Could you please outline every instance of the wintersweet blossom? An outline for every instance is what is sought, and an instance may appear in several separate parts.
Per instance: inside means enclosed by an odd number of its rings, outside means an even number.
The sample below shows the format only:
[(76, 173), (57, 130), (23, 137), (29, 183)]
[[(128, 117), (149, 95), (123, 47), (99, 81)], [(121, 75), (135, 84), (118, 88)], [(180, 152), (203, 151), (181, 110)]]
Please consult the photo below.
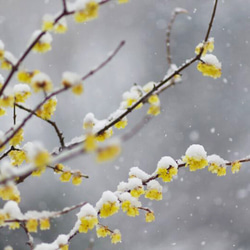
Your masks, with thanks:
[(40, 229), (42, 230), (46, 230), (50, 229), (50, 222), (49, 218), (44, 218), (39, 220), (40, 225)]
[(208, 159), (208, 172), (209, 170), (212, 174), (213, 173), (217, 174), (217, 176), (222, 176), (226, 175), (226, 164), (225, 160), (220, 157), (220, 156), (214, 154), (209, 156), (208, 155), (207, 161)]
[(56, 33), (62, 34), (66, 32), (68, 29), (67, 22), (65, 17), (61, 18), (54, 26), (53, 32), (54, 31)]
[(97, 146), (95, 134), (94, 136), (92, 133), (88, 133), (87, 135), (86, 133), (86, 137), (84, 143), (84, 148), (87, 152), (91, 152), (95, 150), (96, 150)]
[(170, 182), (173, 178), (173, 176), (176, 176), (178, 172), (178, 166), (175, 160), (172, 158), (168, 156), (165, 156), (161, 158), (157, 165), (156, 174), (158, 174), (158, 177), (162, 179), (165, 182)]
[(63, 182), (69, 182), (71, 178), (72, 175), (70, 171), (65, 171), (61, 174), (60, 179), (60, 181)]
[(97, 225), (96, 228), (96, 233), (98, 238), (103, 237), (103, 238), (108, 236), (112, 233), (111, 232), (108, 228), (107, 226), (99, 225)]
[(43, 91), (48, 92), (52, 90), (52, 82), (50, 78), (47, 74), (40, 72), (39, 72), (32, 77), (31, 81), (31, 85), (35, 93), (36, 92)]
[(7, 70), (11, 70), (13, 66), (17, 63), (17, 60), (11, 52), (7, 51), (5, 51), (4, 54), (4, 56), (1, 61), (1, 68)]
[[(51, 44), (53, 39), (51, 35), (52, 34), (46, 33), (44, 34), (43, 34), (33, 47), (32, 50), (35, 52), (40, 53), (44, 53), (50, 50), (51, 50)], [(37, 30), (32, 34), (32, 36), (30, 42), (31, 43), (39, 37), (42, 32), (43, 31)]]
[(33, 77), (35, 75), (41, 72), (38, 70), (29, 71), (25, 70), (20, 70), (19, 72), (18, 70), (17, 77), (18, 81), (24, 83), (30, 84)]
[(141, 202), (139, 202), (136, 198), (132, 197), (130, 193), (126, 192), (124, 193), (122, 193), (119, 197), (120, 202), (121, 200), (121, 205), (122, 211), (127, 213), (128, 216), (133, 217), (138, 216), (139, 214), (138, 206), (139, 207), (141, 206)]
[(57, 98), (55, 96), (53, 97), (44, 103), (41, 108), (36, 111), (36, 114), (43, 119), (48, 120), (49, 120), (54, 113), (56, 109), (57, 102)]
[(209, 50), (209, 52), (213, 52), (214, 48), (214, 37), (213, 39), (212, 37), (208, 39), (207, 42), (200, 43), (196, 46), (195, 51), (195, 52), (197, 55), (200, 54), (202, 47), (203, 49), (202, 56), (205, 56)]
[(31, 95), (31, 91), (30, 87), (26, 84), (16, 84), (13, 89), (14, 92), (15, 102), (21, 102), (21, 103), (25, 102), (27, 98)]
[(35, 232), (35, 233), (37, 232), (38, 224), (38, 220), (36, 219), (28, 219), (26, 223), (26, 227), (29, 233), (30, 232)]
[(7, 155), (9, 156), (11, 160), (11, 164), (14, 166), (19, 166), (26, 160), (26, 156), (24, 151), (20, 150), (13, 150)]
[(159, 183), (159, 182), (155, 180), (152, 180), (147, 183), (147, 190), (145, 192), (145, 198), (147, 198), (151, 200), (162, 200), (162, 187)]
[(77, 171), (73, 173), (72, 178), (72, 184), (78, 186), (76, 185), (80, 185), (82, 182), (82, 176), (80, 171)]
[(211, 54), (206, 54), (205, 56), (201, 57), (201, 61), (198, 63), (197, 68), (201, 73), (205, 76), (213, 77), (215, 79), (220, 77), (221, 75), (221, 64), (218, 60), (217, 57)]
[(93, 206), (88, 203), (82, 207), (80, 211), (77, 215), (77, 216), (80, 221), (79, 232), (82, 233), (86, 233), (89, 231), (87, 230), (92, 230), (97, 224), (98, 223), (97, 212)]
[(238, 173), (240, 170), (242, 165), (241, 162), (237, 161), (236, 161), (232, 163), (232, 167), (231, 170), (233, 174)]
[(117, 229), (116, 228), (110, 236), (112, 245), (113, 244), (116, 244), (121, 242), (121, 234), (119, 230)]
[(185, 155), (182, 159), (184, 163), (186, 163), (185, 167), (189, 166), (190, 171), (196, 171), (196, 170), (205, 168), (208, 164), (207, 158), (207, 154), (203, 146), (198, 144), (193, 144), (187, 149)]
[(75, 5), (75, 11), (74, 18), (77, 23), (85, 22), (96, 18), (98, 17), (99, 5), (96, 1), (88, 1), (86, 4), (86, 0), (77, 0), (76, 4)]
[(18, 203), (21, 201), (20, 193), (16, 185), (12, 182), (8, 182), (8, 183), (4, 185), (0, 185), (0, 198), (2, 198), (4, 200), (10, 200), (14, 201)]
[(15, 146), (20, 144), (23, 140), (24, 138), (23, 139), (23, 134), (24, 132), (22, 128), (20, 129), (19, 129), (17, 133), (10, 139), (9, 143), (11, 146)]
[(42, 30), (45, 31), (52, 31), (54, 27), (54, 16), (49, 14), (45, 14), (43, 17), (42, 22)]
[(147, 212), (145, 215), (145, 221), (149, 223), (154, 221), (155, 220), (155, 216), (153, 211), (149, 211), (151, 212)]
[(98, 147), (96, 151), (96, 159), (99, 163), (112, 160), (120, 154), (121, 150), (120, 141), (118, 140), (113, 140)]
[(104, 191), (101, 198), (96, 204), (96, 210), (99, 211), (100, 215), (101, 218), (105, 218), (111, 216), (116, 213), (118, 212), (120, 205), (117, 197), (113, 192), (109, 191)]

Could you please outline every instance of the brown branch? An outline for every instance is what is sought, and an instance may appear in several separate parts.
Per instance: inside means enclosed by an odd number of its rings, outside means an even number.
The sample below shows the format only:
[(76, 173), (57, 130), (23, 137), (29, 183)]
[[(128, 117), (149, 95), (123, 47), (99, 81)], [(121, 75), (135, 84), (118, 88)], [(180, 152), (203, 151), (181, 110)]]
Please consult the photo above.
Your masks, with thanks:
[(167, 55), (167, 59), (169, 66), (172, 64), (172, 60), (170, 44), (170, 39), (172, 28), (173, 25), (176, 18), (178, 14), (184, 13), (188, 13), (185, 9), (181, 9), (177, 8), (172, 12), (172, 15), (169, 23), (168, 24), (166, 35), (166, 47)]
[[(0, 97), (2, 96), (4, 89), (5, 89), (12, 78), (14, 74), (18, 69), (20, 65), (28, 55), (35, 45), (40, 39), (42, 36), (46, 34), (46, 31), (41, 31), (41, 32), (27, 48), (19, 59), (15, 65), (12, 65), (12, 68), (1, 89), (0, 90)], [(63, 1), (63, 11), (55, 18), (54, 25), (62, 18), (65, 16), (71, 15), (75, 13), (74, 11), (67, 11), (66, 5), (66, 1), (65, 0), (61, 0)], [(99, 1), (99, 5), (102, 5), (112, 0), (104, 0), (100, 2)]]
[[(10, 141), (14, 136), (26, 123), (33, 115), (38, 109), (40, 109), (43, 104), (48, 100), (54, 96), (55, 96), (69, 89), (68, 87), (64, 87), (62, 88), (57, 90), (49, 95), (39, 104), (34, 108), (32, 113), (30, 113), (12, 133), (10, 136), (9, 136), (1, 143), (0, 148)], [(84, 76), (83, 75), (82, 80), (85, 80), (94, 74), (105, 66), (114, 57), (123, 46), (125, 43), (125, 41), (122, 41), (118, 46), (105, 61), (104, 61), (94, 70), (92, 70)]]
[(44, 119), (38, 115), (37, 114), (37, 113), (32, 110), (25, 107), (17, 103), (15, 105), (19, 108), (33, 114), (34, 115), (39, 118), (50, 124), (55, 130), (59, 140), (61, 147), (62, 148), (66, 147), (65, 146), (65, 144), (63, 134), (59, 129), (56, 123), (56, 122), (46, 119)]
[(24, 230), (27, 236), (28, 240), (26, 243), (30, 248), (32, 250), (34, 249), (34, 242), (33, 238), (26, 227), (25, 223), (21, 223), (20, 225)]

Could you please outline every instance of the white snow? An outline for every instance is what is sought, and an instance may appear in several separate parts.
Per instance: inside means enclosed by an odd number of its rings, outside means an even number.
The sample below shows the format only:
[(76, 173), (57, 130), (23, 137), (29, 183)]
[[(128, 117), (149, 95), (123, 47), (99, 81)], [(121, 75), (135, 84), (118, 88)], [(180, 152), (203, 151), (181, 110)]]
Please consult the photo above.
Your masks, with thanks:
[(117, 197), (113, 192), (109, 191), (105, 191), (105, 193), (104, 191), (101, 198), (96, 204), (96, 210), (99, 211), (104, 203), (108, 203), (108, 202), (112, 203), (116, 203), (117, 206), (119, 206), (118, 198)]
[(14, 93), (21, 93), (19, 92), (26, 93), (31, 91), (31, 90), (29, 86), (30, 85), (19, 83), (21, 84), (16, 84), (13, 89), (14, 91)]
[[(45, 33), (39, 40), (40, 43), (44, 43), (49, 44), (51, 43), (53, 39), (50, 33)], [(42, 32), (41, 30), (38, 30), (34, 31), (32, 35), (30, 41), (30, 45), (34, 40), (38, 39), (37, 38)]]
[(162, 192), (162, 187), (159, 182), (155, 180), (152, 180), (148, 182), (147, 185), (147, 189), (151, 190), (149, 189), (155, 189), (159, 192)]
[(178, 168), (178, 166), (176, 162), (173, 158), (168, 156), (165, 156), (163, 157), (159, 160), (157, 165), (157, 169), (162, 168), (169, 169), (167, 168), (173, 167)]
[(146, 179), (150, 178), (150, 175), (145, 172), (138, 167), (132, 167), (131, 169), (130, 167), (129, 175), (130, 177), (133, 176), (138, 178), (142, 180), (143, 181), (148, 180)]
[(4, 56), (5, 60), (13, 65), (15, 65), (17, 61), (17, 60), (11, 52), (7, 51), (5, 51)]
[(93, 206), (88, 203), (86, 205), (82, 206), (80, 211), (77, 215), (78, 219), (79, 219), (86, 216), (92, 216), (97, 217), (97, 212)]
[(207, 158), (209, 164), (212, 164), (213, 163), (217, 165), (222, 167), (226, 167), (225, 163), (227, 162), (222, 158), (219, 156), (215, 154), (212, 155), (209, 155)]
[(193, 157), (199, 160), (202, 159), (203, 159), (207, 157), (207, 153), (202, 145), (196, 144), (192, 144), (194, 145), (189, 146), (187, 150), (186, 151), (185, 155), (190, 156), (188, 157)]
[(67, 72), (63, 72), (62, 79), (62, 81), (68, 82), (73, 85), (82, 84), (82, 81), (81, 76), (75, 73), (66, 71)]
[(216, 68), (221, 69), (221, 64), (215, 55), (209, 54), (204, 55), (206, 56), (201, 57), (201, 60), (205, 63), (210, 65), (214, 65)]

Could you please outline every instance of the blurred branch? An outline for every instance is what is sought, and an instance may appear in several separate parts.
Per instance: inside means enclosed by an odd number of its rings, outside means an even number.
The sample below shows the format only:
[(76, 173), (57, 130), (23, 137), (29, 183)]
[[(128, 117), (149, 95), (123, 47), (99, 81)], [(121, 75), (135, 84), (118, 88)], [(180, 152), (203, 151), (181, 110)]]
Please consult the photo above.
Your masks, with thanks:
[(24, 230), (27, 236), (28, 240), (26, 243), (30, 248), (32, 250), (34, 249), (34, 242), (33, 238), (26, 227), (25, 223), (21, 223), (20, 225)]
[(60, 141), (61, 148), (64, 148), (65, 146), (63, 134), (59, 129), (56, 123), (56, 122), (50, 120), (44, 119), (38, 115), (32, 110), (25, 107), (21, 105), (16, 103), (15, 105), (19, 108), (33, 114), (34, 115), (39, 118), (50, 124), (52, 126), (53, 126), (59, 139), (59, 143)]
[(178, 8), (176, 8), (172, 13), (172, 15), (169, 23), (168, 24), (166, 35), (166, 42), (167, 56), (167, 60), (170, 68), (171, 63), (172, 65), (172, 60), (170, 44), (170, 39), (172, 28), (173, 25), (176, 18), (178, 14), (180, 14), (184, 13), (184, 14), (188, 13), (188, 11), (184, 9)]
[[(40, 33), (34, 40), (27, 48), (19, 59), (15, 65), (12, 65), (12, 68), (9, 74), (0, 90), (0, 97), (2, 96), (4, 89), (5, 89), (12, 78), (14, 74), (18, 69), (20, 65), (28, 55), (35, 45), (40, 39), (43, 36), (48, 32), (44, 31), (41, 31)], [(72, 11), (67, 11), (66, 4), (66, 0), (62, 0), (63, 2), (63, 9), (61, 13), (55, 18), (54, 25), (62, 18), (65, 16), (74, 14), (76, 12)], [(104, 0), (100, 2), (97, 4), (102, 5), (112, 0)]]
[[(17, 128), (13, 131), (11, 135), (10, 135), (1, 143), (0, 148), (9, 142), (14, 136), (26, 123), (35, 113), (38, 109), (40, 109), (45, 102), (50, 99), (54, 96), (58, 95), (65, 91), (69, 89), (69, 87), (64, 87), (55, 91), (49, 95), (33, 109), (31, 113), (25, 118), (24, 119)], [(111, 60), (125, 44), (125, 41), (122, 41), (118, 46), (98, 67), (93, 70), (92, 70), (84, 76), (83, 75), (82, 80), (85, 80), (97, 72), (104, 67), (107, 63), (111, 61)]]

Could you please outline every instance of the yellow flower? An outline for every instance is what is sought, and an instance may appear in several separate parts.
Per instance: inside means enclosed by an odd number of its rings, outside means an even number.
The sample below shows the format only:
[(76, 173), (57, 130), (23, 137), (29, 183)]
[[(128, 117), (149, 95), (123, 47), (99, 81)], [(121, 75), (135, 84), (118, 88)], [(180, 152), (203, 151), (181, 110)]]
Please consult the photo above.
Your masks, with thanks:
[(4, 57), (0, 60), (2, 61), (1, 64), (1, 68), (7, 70), (11, 70), (13, 66), (17, 63), (17, 59), (13, 56), (13, 54), (8, 51), (5, 51), (4, 53)]
[(83, 85), (81, 84), (76, 84), (78, 85), (74, 85), (72, 88), (72, 92), (76, 95), (81, 95), (82, 94), (84, 89), (83, 90)]
[(151, 212), (147, 212), (145, 215), (145, 221), (149, 223), (154, 221), (155, 220), (155, 216), (153, 211), (149, 211)]
[(17, 165), (18, 166), (22, 164), (25, 159), (26, 161), (26, 155), (24, 151), (20, 150), (15, 150), (11, 151), (8, 155), (11, 159), (11, 164), (15, 166)]
[(41, 168), (47, 166), (50, 162), (51, 158), (50, 160), (50, 156), (49, 152), (44, 150), (45, 151), (38, 152), (35, 156), (33, 160), (34, 165), (38, 168)]
[(48, 75), (47, 75), (43, 73), (38, 73), (34, 75), (31, 80), (31, 84), (34, 91), (35, 92), (43, 91), (48, 92), (52, 90), (52, 84), (51, 80)]
[(23, 140), (24, 139), (23, 136), (23, 129), (19, 129), (18, 132), (14, 135), (15, 136), (11, 138), (9, 142), (10, 145), (13, 146), (19, 145)]
[(27, 98), (31, 95), (30, 88), (27, 84), (16, 84), (14, 87), (14, 92), (15, 102), (21, 102), (21, 103), (25, 102)]
[(48, 120), (49, 120), (54, 113), (56, 109), (57, 101), (56, 97), (52, 97), (54, 98), (49, 99), (41, 108), (37, 110), (36, 114), (43, 119)]
[(196, 46), (195, 51), (196, 54), (198, 55), (200, 52), (203, 47), (203, 49), (202, 56), (206, 55), (208, 51), (211, 52), (214, 50), (214, 38), (209, 38), (207, 42), (204, 44), (205, 43), (200, 43)]
[(160, 112), (160, 106), (154, 105), (150, 105), (149, 110), (148, 108), (147, 114), (156, 116), (160, 114), (161, 110)]
[(107, 161), (112, 160), (120, 154), (121, 150), (120, 145), (117, 143), (111, 144), (111, 143), (105, 146), (99, 147), (97, 150), (97, 154), (96, 159), (98, 163)]
[(4, 223), (4, 222), (7, 218), (7, 217), (3, 210), (1, 211), (0, 209), (0, 225), (1, 227)]
[(29, 220), (28, 219), (26, 223), (26, 227), (28, 231), (29, 232), (37, 232), (38, 223), (37, 219), (30, 219)]
[(24, 70), (20, 70), (19, 72), (18, 70), (17, 77), (18, 81), (21, 82), (30, 84), (32, 79), (34, 75), (38, 74), (40, 72), (39, 70), (29, 71)]
[(0, 187), (0, 197), (4, 200), (12, 200), (18, 203), (19, 203), (21, 199), (20, 197), (20, 193), (17, 187), (13, 184), (7, 184), (5, 185)]
[(40, 229), (42, 230), (46, 230), (50, 229), (50, 223), (49, 218), (43, 218), (45, 219), (40, 219), (39, 223), (40, 221)]
[(121, 242), (121, 234), (119, 230), (117, 229), (115, 230), (114, 231), (110, 236), (111, 238), (111, 242), (112, 244), (116, 244), (120, 242)]
[(4, 95), (0, 100), (0, 106), (3, 107), (7, 107), (5, 108), (9, 107), (13, 107), (14, 101), (14, 96), (12, 95)]
[(197, 68), (201, 73), (205, 76), (213, 77), (215, 79), (220, 77), (221, 75), (221, 64), (215, 56), (211, 54), (208, 54), (203, 57), (201, 57), (201, 61), (198, 63)]
[(107, 226), (97, 225), (96, 228), (97, 237), (99, 238), (102, 237), (108, 237), (106, 236), (110, 235), (110, 231)]
[(37, 167), (37, 169), (32, 172), (32, 176), (40, 177), (44, 172), (45, 172), (46, 168), (45, 166), (39, 166), (41, 167)]
[(97, 226), (98, 220), (96, 216), (87, 215), (89, 216), (82, 217), (81, 220), (80, 218), (81, 223), (79, 227), (79, 232), (82, 233), (86, 233), (89, 231), (87, 230), (91, 230), (93, 229), (96, 224)]
[(77, 6), (76, 13), (75, 11), (74, 18), (77, 23), (84, 22), (94, 19), (98, 17), (99, 4), (94, 1), (89, 1), (85, 6), (83, 9), (82, 6)]
[(173, 176), (177, 175), (178, 171), (178, 169), (174, 167), (170, 167), (169, 169), (163, 168), (159, 168), (157, 171), (157, 173), (160, 179), (161, 177), (164, 182), (168, 182), (172, 181), (173, 177)]
[(158, 105), (160, 101), (158, 95), (154, 94), (155, 95), (151, 95), (148, 99), (148, 102), (153, 105)]
[(119, 5), (120, 4), (124, 3), (128, 3), (130, 1), (128, 0), (118, 0)]
[(0, 108), (0, 116), (2, 116), (6, 114), (6, 110), (1, 107)]
[(226, 169), (225, 160), (223, 159), (219, 156), (214, 154), (215, 155), (212, 155), (208, 156), (208, 171), (212, 172), (213, 173), (217, 174), (217, 176), (222, 176), (226, 175)]
[(162, 200), (162, 192), (160, 192), (156, 189), (152, 189), (150, 190), (146, 190), (145, 193), (145, 198), (147, 198), (151, 200)]
[(64, 165), (60, 163), (56, 165), (55, 164), (54, 171), (55, 173), (59, 173), (64, 172), (62, 170), (64, 169)]
[(233, 174), (238, 173), (240, 170), (242, 165), (241, 162), (237, 161), (232, 163), (232, 167), (231, 170)]
[(145, 192), (145, 198), (147, 198), (151, 200), (162, 200), (162, 187), (159, 183), (159, 182), (155, 180), (152, 180), (147, 183), (147, 190)]
[(106, 130), (100, 134), (96, 136), (96, 139), (99, 141), (103, 141), (111, 137), (113, 133), (113, 129), (111, 128), (110, 128)]
[(42, 23), (42, 30), (45, 31), (52, 31), (54, 26), (54, 17), (51, 15), (47, 14), (45, 15), (44, 15)]
[(141, 196), (141, 195), (145, 193), (144, 189), (142, 188), (144, 187), (139, 187), (132, 189), (130, 192), (131, 196), (137, 198)]
[(12, 230), (19, 229), (20, 227), (20, 226), (19, 222), (11, 222), (9, 225), (9, 229)]
[(68, 250), (68, 245), (66, 243), (65, 245), (60, 245), (59, 248), (60, 246), (60, 250)]
[(87, 133), (84, 143), (84, 148), (87, 152), (91, 152), (95, 150), (97, 147), (96, 141), (96, 137), (93, 134), (89, 133), (88, 135)]
[(68, 29), (67, 25), (66, 18), (64, 18), (64, 17), (60, 19), (54, 26), (54, 32), (57, 33), (61, 34), (65, 33)]
[(72, 180), (72, 184), (75, 185), (80, 185), (82, 181), (82, 177), (80, 172), (75, 172), (77, 173), (73, 173)]
[(127, 215), (131, 217), (135, 217), (135, 216), (139, 215), (139, 211), (137, 207), (133, 206), (129, 200), (126, 200), (122, 202), (121, 207), (123, 211), (123, 212), (127, 212)]
[(71, 172), (67, 171), (65, 172), (63, 172), (60, 177), (60, 180), (63, 182), (69, 182), (72, 175)]
[(195, 145), (191, 145), (187, 150), (185, 155), (182, 159), (184, 163), (186, 163), (185, 167), (189, 166), (190, 171), (196, 171), (196, 170), (205, 168), (208, 164), (207, 158), (207, 154), (203, 147), (204, 146), (193, 144)]
[[(49, 33), (45, 33), (36, 43), (33, 47), (32, 50), (35, 52), (40, 53), (44, 53), (50, 50), (51, 50), (51, 44), (52, 40), (53, 40), (51, 35)], [(39, 30), (37, 31), (35, 31), (32, 36), (31, 41), (32, 43), (41, 33), (41, 31)]]
[(127, 125), (127, 119), (125, 116), (123, 119), (117, 122), (114, 126), (118, 129), (122, 129), (126, 127)]
[(101, 218), (105, 218), (111, 216), (116, 213), (117, 213), (119, 209), (119, 204), (118, 206), (117, 202), (107, 202), (103, 204), (100, 210), (100, 216)]

